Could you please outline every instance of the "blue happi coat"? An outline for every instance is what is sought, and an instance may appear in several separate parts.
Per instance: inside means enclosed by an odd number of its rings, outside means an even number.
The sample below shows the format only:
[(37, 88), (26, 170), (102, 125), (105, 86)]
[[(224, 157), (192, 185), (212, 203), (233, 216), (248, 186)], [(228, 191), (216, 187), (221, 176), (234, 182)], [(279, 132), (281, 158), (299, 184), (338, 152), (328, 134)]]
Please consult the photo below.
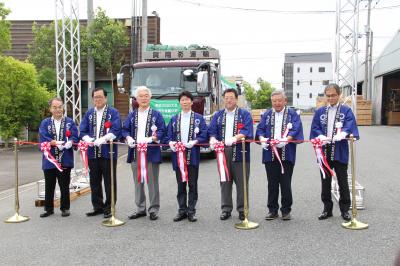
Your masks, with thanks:
[[(332, 136), (328, 136), (327, 135), (328, 115), (328, 106), (322, 107), (316, 110), (313, 119), (311, 127), (310, 138), (311, 139), (318, 137), (319, 135), (323, 135), (332, 138), (336, 134), (337, 130), (336, 126), (336, 122), (342, 122), (342, 127), (341, 131), (347, 133), (347, 137), (352, 133), (356, 139), (359, 139), (359, 134), (357, 126), (355, 117), (350, 107), (340, 104), (338, 106), (338, 111), (335, 117), (335, 122), (333, 125)], [(349, 157), (349, 148), (347, 140), (341, 140), (341, 141), (333, 143), (332, 148), (332, 154), (326, 154), (327, 153), (326, 149), (327, 145), (324, 146), (324, 151), (328, 159), (335, 160), (347, 164)]]
[[(161, 143), (165, 136), (166, 129), (164, 120), (161, 113), (155, 109), (149, 108), (148, 115), (146, 125), (140, 125), (142, 126), (146, 126), (145, 137), (151, 137), (153, 133), (151, 128), (154, 124), (157, 127), (156, 132), (157, 138)], [(137, 140), (138, 114), (138, 108), (130, 112), (124, 123), (122, 129), (122, 133), (123, 139), (130, 135), (135, 141)], [(161, 150), (160, 146), (147, 146), (147, 161), (154, 163), (161, 163)], [(127, 162), (130, 163), (133, 161), (136, 161), (136, 148), (129, 148), (128, 153)], [(152, 144), (158, 144), (153, 142)]]
[[(107, 105), (104, 110), (103, 117), (102, 121), (96, 121), (96, 113), (94, 107), (89, 109), (83, 118), (80, 125), (80, 139), (86, 135), (95, 139), (96, 139), (96, 127), (97, 123), (101, 123), (99, 138), (107, 134), (104, 124), (108, 121), (112, 122), (108, 132), (113, 134), (117, 137), (112, 141), (117, 141), (120, 139), (121, 131), (121, 124), (120, 115), (117, 109), (114, 108)], [(109, 144), (107, 143), (100, 146), (99, 148), (95, 146), (88, 148), (88, 159), (103, 158), (110, 158), (110, 151)], [(118, 145), (113, 145), (113, 158), (116, 159), (118, 155)]]
[[(207, 127), (203, 116), (199, 114), (192, 111), (191, 113), (189, 133), (188, 141), (197, 140), (199, 144), (207, 142)], [(180, 114), (179, 114), (172, 117), (168, 125), (167, 130), (167, 134), (166, 143), (169, 143), (169, 141), (181, 141), (180, 136), (180, 122), (179, 120)], [(186, 149), (186, 154), (187, 164), (198, 167), (200, 162), (200, 146), (196, 145), (190, 149)], [(172, 164), (174, 171), (178, 170), (177, 159), (176, 152), (172, 152)], [(195, 134), (196, 128), (199, 132)]]
[[(285, 131), (288, 123), (292, 123), (292, 128), (288, 131), (288, 136), (290, 136), (295, 140), (304, 140), (302, 123), (300, 117), (295, 110), (285, 107), (285, 109), (283, 117), (281, 133)], [(259, 139), (260, 136), (271, 139), (278, 139), (282, 136), (274, 136), (275, 128), (274, 129), (275, 115), (272, 109), (268, 109), (262, 116), (256, 130), (256, 139)], [(290, 142), (281, 149), (278, 148), (278, 151), (281, 150), (281, 161), (289, 161), (295, 164), (296, 156), (296, 148), (298, 143)], [(272, 161), (277, 160), (274, 155), (271, 148), (268, 148), (268, 150), (263, 149), (262, 163), (264, 163)]]
[[(75, 143), (78, 142), (78, 130), (74, 122), (71, 118), (67, 117), (63, 117), (60, 128), (60, 133), (58, 137), (56, 135), (56, 131), (55, 126), (53, 123), (53, 119), (50, 117), (43, 120), (40, 125), (39, 130), (39, 143), (47, 142), (51, 142), (52, 140), (63, 141), (67, 142), (66, 131), (68, 130), (72, 133), (68, 139)], [(74, 159), (73, 148), (60, 150), (57, 147), (53, 146), (51, 148), (51, 154), (60, 162), (63, 167), (70, 168), (74, 168)], [(42, 169), (44, 170), (56, 168), (53, 164), (46, 159), (43, 154), (42, 161)]]
[[(254, 135), (253, 134), (253, 121), (251, 115), (247, 110), (237, 107), (235, 114), (235, 119), (234, 126), (233, 135), (239, 134), (237, 127), (239, 123), (243, 125), (243, 127), (240, 131), (241, 134), (245, 135), (246, 140), (252, 140)], [(224, 141), (225, 136), (223, 132), (225, 132), (226, 116), (225, 109), (216, 112), (213, 117), (208, 129), (208, 133), (209, 137), (215, 137), (219, 141)], [(242, 161), (242, 142), (238, 142), (232, 145), (233, 151), (232, 161)], [(246, 162), (250, 162), (250, 143), (247, 142), (245, 145), (246, 151), (246, 157), (245, 155)]]

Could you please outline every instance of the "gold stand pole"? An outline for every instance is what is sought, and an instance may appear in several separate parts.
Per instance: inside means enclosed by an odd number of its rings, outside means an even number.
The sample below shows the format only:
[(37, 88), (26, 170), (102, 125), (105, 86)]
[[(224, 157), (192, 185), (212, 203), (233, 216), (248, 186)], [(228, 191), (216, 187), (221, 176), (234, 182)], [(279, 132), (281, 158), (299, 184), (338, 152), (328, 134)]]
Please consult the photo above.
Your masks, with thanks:
[(102, 224), (103, 225), (108, 227), (112, 227), (119, 226), (125, 224), (125, 222), (117, 219), (116, 217), (115, 219), (115, 200), (114, 181), (113, 161), (113, 140), (110, 140), (110, 159), (111, 175), (110, 173), (111, 179), (111, 212), (112, 216), (108, 219), (103, 221)]
[(242, 148), (243, 176), (244, 197), (244, 212), (245, 218), (242, 222), (238, 223), (235, 224), (235, 228), (239, 229), (248, 230), (258, 228), (259, 224), (257, 223), (252, 222), (248, 220), (248, 215), (249, 211), (248, 207), (247, 182), (246, 167), (245, 156), (246, 152), (245, 147), (245, 140), (246, 139), (242, 138)]
[(346, 228), (347, 229), (357, 230), (366, 229), (368, 228), (368, 224), (360, 222), (356, 219), (357, 215), (356, 199), (355, 182), (356, 171), (355, 170), (354, 146), (354, 144), (355, 139), (353, 135), (350, 135), (350, 139), (351, 159), (351, 163), (352, 183), (352, 220), (348, 222), (342, 223), (342, 227)]
[(20, 209), (19, 202), (19, 194), (18, 189), (19, 185), (18, 172), (18, 139), (14, 137), (14, 148), (15, 168), (15, 214), (11, 217), (5, 220), (4, 222), (9, 223), (18, 223), (28, 221), (30, 218), (26, 216), (23, 216), (19, 214), (19, 207)]

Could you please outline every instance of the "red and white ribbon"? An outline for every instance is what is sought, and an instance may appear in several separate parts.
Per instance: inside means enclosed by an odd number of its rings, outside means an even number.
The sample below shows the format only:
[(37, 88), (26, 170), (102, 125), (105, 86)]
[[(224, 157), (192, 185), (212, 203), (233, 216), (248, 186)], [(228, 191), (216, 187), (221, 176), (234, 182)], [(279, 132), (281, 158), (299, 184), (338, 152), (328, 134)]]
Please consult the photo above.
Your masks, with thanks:
[(137, 146), (138, 155), (137, 162), (137, 167), (138, 165), (137, 171), (138, 183), (148, 183), (148, 179), (147, 162), (147, 143), (138, 143)]
[(322, 140), (318, 138), (313, 138), (315, 139), (311, 139), (310, 141), (312, 144), (316, 155), (318, 164), (322, 174), (324, 180), (326, 178), (326, 174), (330, 174), (330, 176), (333, 176), (334, 175), (333, 171), (330, 167), (328, 163), (324, 153), (322, 149), (322, 144), (323, 144)]
[(61, 164), (54, 158), (50, 152), (51, 148), (51, 146), (50, 142), (42, 142), (40, 145), (41, 150), (43, 153), (46, 159), (55, 166), (61, 172), (63, 171), (62, 168)]
[(87, 175), (88, 173), (88, 152), (87, 154), (88, 146), (89, 146), (87, 142), (83, 141), (80, 141), (78, 144), (78, 148), (80, 152), (80, 156), (84, 167), (84, 174)]
[(280, 143), (281, 142), (277, 139), (271, 139), (269, 143), (272, 150), (275, 156), (278, 160), (281, 166), (281, 173), (284, 174), (284, 168), (278, 151), (276, 145)]
[(177, 155), (177, 162), (178, 166), (181, 176), (181, 181), (184, 182), (188, 182), (189, 177), (188, 176), (187, 164), (185, 151), (185, 147), (183, 143), (181, 142), (177, 142), (175, 145), (175, 147)]
[(224, 151), (224, 143), (222, 142), (218, 142), (214, 144), (214, 149), (216, 153), (217, 159), (217, 163), (218, 169), (220, 176), (220, 181), (223, 182), (231, 181), (231, 179), (229, 175), (228, 167), (227, 166), (226, 159)]
[(335, 126), (337, 130), (336, 134), (339, 136), (341, 132), (343, 126), (342, 122), (337, 122), (336, 121)]
[(283, 134), (282, 133), (282, 138), (286, 138), (288, 135), (290, 129), (292, 129), (292, 123), (288, 123)]

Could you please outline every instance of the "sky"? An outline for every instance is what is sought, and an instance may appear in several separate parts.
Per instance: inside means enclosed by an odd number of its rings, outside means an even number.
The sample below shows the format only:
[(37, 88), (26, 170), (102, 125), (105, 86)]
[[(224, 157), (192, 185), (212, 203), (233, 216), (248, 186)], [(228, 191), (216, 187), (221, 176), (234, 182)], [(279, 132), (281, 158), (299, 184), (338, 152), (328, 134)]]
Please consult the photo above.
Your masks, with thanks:
[[(243, 76), (244, 80), (254, 85), (259, 77), (271, 83), (273, 87), (280, 89), (282, 81), (282, 71), (285, 53), (320, 52), (334, 52), (335, 46), (335, 20), (336, 0), (249, 0), (245, 1), (233, 0), (148, 0), (148, 15), (155, 11), (159, 14), (161, 22), (161, 43), (171, 45), (186, 45), (195, 44), (212, 46), (220, 51), (221, 59), (221, 68), (223, 76), (239, 75)], [(378, 56), (400, 27), (400, 0), (372, 0), (371, 28), (374, 33), (373, 58)], [(6, 18), (11, 20), (22, 19), (30, 20), (37, 19), (55, 19), (55, 0), (0, 0), (13, 12)], [(102, 7), (108, 16), (114, 18), (127, 18), (131, 17), (132, 0), (93, 0), (94, 7)], [(359, 39), (359, 60), (364, 61), (365, 45), (365, 35)], [(86, 0), (80, 0), (79, 12), (81, 20), (87, 18)], [(363, 34), (367, 11), (360, 11), (359, 30)], [(360, 9), (366, 9), (367, 1), (363, 0), (360, 4)], [(319, 11), (317, 12), (302, 12), (304, 11)], [(65, 4), (70, 0), (64, 0)]]

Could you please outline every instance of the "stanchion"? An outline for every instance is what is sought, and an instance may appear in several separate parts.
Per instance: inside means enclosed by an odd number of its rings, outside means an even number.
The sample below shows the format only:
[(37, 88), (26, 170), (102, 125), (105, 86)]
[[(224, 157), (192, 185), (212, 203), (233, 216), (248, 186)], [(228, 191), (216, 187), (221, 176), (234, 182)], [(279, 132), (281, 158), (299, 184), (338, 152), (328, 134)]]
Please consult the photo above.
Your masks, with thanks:
[(122, 221), (115, 218), (115, 196), (114, 185), (115, 187), (114, 180), (113, 161), (113, 142), (114, 141), (110, 140), (110, 163), (111, 171), (110, 169), (111, 175), (110, 173), (111, 179), (111, 214), (112, 216), (108, 219), (103, 221), (102, 224), (103, 225), (108, 227), (112, 227), (119, 226), (124, 224), (126, 223)]
[(343, 223), (342, 222), (342, 227), (346, 228), (347, 229), (357, 230), (366, 229), (368, 228), (368, 224), (360, 222), (356, 219), (357, 215), (356, 199), (355, 180), (356, 173), (355, 168), (354, 147), (354, 142), (355, 140), (353, 135), (350, 135), (350, 145), (351, 163), (352, 183), (352, 217), (351, 221)]
[(243, 172), (243, 177), (244, 197), (244, 212), (245, 218), (242, 222), (238, 223), (235, 224), (235, 228), (240, 229), (246, 230), (253, 229), (257, 228), (260, 225), (257, 223), (255, 223), (248, 220), (248, 215), (249, 211), (248, 206), (247, 184), (246, 165), (245, 155), (246, 155), (245, 143), (245, 139), (243, 137), (242, 142), (242, 152)]
[(30, 218), (26, 216), (23, 216), (19, 214), (19, 194), (18, 189), (19, 185), (18, 174), (18, 139), (14, 137), (14, 148), (15, 168), (15, 214), (11, 217), (5, 220), (4, 222), (9, 223), (18, 223), (28, 221)]

